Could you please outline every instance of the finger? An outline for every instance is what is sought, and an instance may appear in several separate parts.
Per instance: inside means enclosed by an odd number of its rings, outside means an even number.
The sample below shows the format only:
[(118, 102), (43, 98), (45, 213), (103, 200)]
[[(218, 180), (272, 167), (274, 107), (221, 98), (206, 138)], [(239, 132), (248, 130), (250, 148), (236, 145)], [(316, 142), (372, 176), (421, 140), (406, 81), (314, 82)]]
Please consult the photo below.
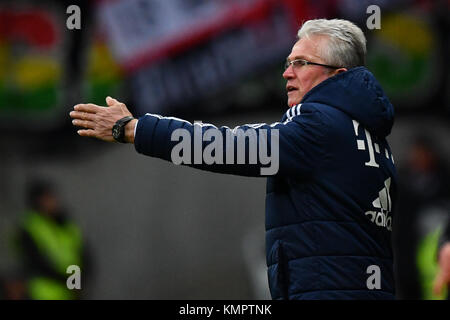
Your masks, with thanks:
[(95, 122), (87, 120), (81, 120), (75, 119), (71, 122), (76, 126), (81, 127), (89, 129), (94, 129), (95, 127)]
[(78, 130), (77, 132), (80, 136), (89, 137), (97, 137), (97, 135), (95, 131), (90, 129), (80, 129), (82, 130)]
[(100, 111), (103, 107), (93, 104), (79, 104), (74, 106), (74, 110), (77, 111), (92, 113), (94, 113), (94, 114)]
[(86, 112), (73, 111), (69, 113), (70, 117), (74, 119), (86, 120), (93, 121), (95, 120), (95, 114), (90, 113)]
[(121, 103), (117, 100), (109, 96), (106, 99), (107, 104), (110, 106), (111, 106), (115, 104), (119, 104)]

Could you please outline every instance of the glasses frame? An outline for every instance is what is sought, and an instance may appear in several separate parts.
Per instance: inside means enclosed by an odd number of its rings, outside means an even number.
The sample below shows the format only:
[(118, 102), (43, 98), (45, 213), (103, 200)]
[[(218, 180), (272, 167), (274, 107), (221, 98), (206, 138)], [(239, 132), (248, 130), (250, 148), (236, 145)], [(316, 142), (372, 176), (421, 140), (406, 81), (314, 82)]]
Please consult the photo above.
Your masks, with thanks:
[(292, 64), (293, 67), (299, 65), (303, 66), (310, 65), (316, 65), (326, 67), (326, 68), (337, 69), (342, 68), (340, 67), (333, 66), (317, 63), (308, 61), (304, 59), (295, 59), (291, 61), (286, 60), (285, 64), (284, 66), (286, 71)]

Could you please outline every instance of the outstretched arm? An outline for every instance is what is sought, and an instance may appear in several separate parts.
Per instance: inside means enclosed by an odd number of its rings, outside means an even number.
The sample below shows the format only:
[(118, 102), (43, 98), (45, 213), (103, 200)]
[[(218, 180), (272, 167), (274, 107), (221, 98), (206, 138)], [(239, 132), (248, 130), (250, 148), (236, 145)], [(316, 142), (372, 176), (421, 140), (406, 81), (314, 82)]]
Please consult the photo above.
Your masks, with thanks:
[[(301, 112), (300, 105), (287, 111), (286, 121), (269, 124), (246, 124), (233, 129), (223, 126), (219, 128), (213, 125), (196, 122), (192, 123), (178, 118), (147, 114), (128, 123), (125, 128), (126, 142), (134, 143), (136, 151), (145, 155), (171, 161), (175, 164), (183, 164), (207, 171), (256, 177), (279, 174), (286, 176), (298, 175), (305, 176), (312, 174), (324, 158), (322, 144), (326, 129), (320, 112), (308, 105), (303, 106), (305, 110)], [(109, 97), (106, 100), (108, 107), (103, 107), (92, 104), (77, 104), (69, 115), (74, 119), (74, 125), (82, 127), (77, 133), (82, 136), (92, 137), (107, 141), (114, 141), (112, 129), (116, 121), (131, 114), (123, 103)]]

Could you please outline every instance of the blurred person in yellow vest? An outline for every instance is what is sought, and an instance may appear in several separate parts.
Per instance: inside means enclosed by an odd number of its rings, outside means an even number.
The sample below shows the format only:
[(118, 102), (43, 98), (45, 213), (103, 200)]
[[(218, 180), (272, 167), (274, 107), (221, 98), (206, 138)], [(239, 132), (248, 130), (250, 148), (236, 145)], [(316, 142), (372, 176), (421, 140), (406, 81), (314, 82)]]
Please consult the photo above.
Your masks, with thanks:
[(444, 286), (439, 292), (433, 290), (433, 282), (439, 270), (437, 255), (439, 251), (439, 240), (443, 232), (443, 227), (450, 218), (450, 172), (444, 155), (434, 136), (425, 131), (414, 137), (411, 144), (407, 149), (406, 157), (403, 166), (399, 166), (400, 188), (399, 205), (393, 225), (393, 237), (396, 277), (397, 299), (418, 300), (441, 300), (447, 298), (447, 291)]
[(15, 239), (20, 258), (23, 263), (23, 273), (27, 289), (26, 298), (37, 300), (61, 300), (80, 299), (82, 284), (75, 288), (68, 285), (71, 274), (68, 270), (69, 266), (75, 266), (80, 269), (79, 280), (84, 279), (87, 263), (86, 249), (84, 245), (80, 228), (66, 216), (54, 188), (51, 183), (41, 180), (32, 180), (27, 187), (27, 197), (28, 207), (20, 222), (20, 227)]
[(419, 244), (417, 250), (416, 262), (419, 270), (419, 280), (422, 288), (421, 295), (421, 299), (428, 300), (443, 300), (448, 299), (448, 291), (447, 284), (450, 280), (449, 275), (449, 254), (446, 247), (440, 245), (440, 239), (443, 235), (442, 225), (446, 223), (437, 223), (429, 232), (420, 237)]

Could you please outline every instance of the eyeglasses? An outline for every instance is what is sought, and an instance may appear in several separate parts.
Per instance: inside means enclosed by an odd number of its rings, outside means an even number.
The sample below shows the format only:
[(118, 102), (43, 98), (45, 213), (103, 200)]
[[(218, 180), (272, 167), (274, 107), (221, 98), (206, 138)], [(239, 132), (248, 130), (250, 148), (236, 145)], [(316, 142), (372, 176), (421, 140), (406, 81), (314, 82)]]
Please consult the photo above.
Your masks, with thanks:
[(288, 59), (285, 63), (285, 70), (289, 68), (290, 65), (295, 66), (316, 65), (334, 69), (338, 69), (342, 67), (339, 67), (322, 64), (311, 62), (308, 61), (303, 59), (294, 59), (296, 60), (288, 61)]

